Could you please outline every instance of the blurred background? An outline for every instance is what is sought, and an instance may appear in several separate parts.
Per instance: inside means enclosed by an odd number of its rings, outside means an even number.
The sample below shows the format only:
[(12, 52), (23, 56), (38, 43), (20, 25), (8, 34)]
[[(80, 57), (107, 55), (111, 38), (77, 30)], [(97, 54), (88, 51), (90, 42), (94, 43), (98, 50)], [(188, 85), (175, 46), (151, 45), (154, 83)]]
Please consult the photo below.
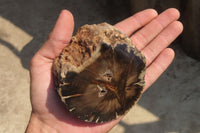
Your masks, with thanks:
[(131, 109), (131, 110), (121, 122), (110, 131), (110, 133), (194, 133), (200, 133), (200, 57), (200, 35), (199, 37), (200, 29), (200, 5), (198, 0), (142, 0), (138, 1), (134, 0), (16, 0), (0, 0), (0, 87), (0, 133), (19, 133), (24, 132), (28, 122), (31, 110), (29, 90), (29, 72), (28, 68), (30, 60), (34, 54), (43, 44), (54, 25), (59, 14), (62, 9), (67, 9), (71, 11), (74, 16), (75, 22), (75, 33), (80, 26), (87, 24), (106, 22), (114, 24), (128, 17), (137, 12), (147, 8), (155, 8), (159, 13), (168, 8), (173, 7), (178, 8), (181, 12), (181, 16), (180, 20), (184, 25), (184, 32), (176, 41), (172, 43), (170, 47), (174, 49), (176, 54), (175, 60), (166, 71), (144, 94), (136, 106)]

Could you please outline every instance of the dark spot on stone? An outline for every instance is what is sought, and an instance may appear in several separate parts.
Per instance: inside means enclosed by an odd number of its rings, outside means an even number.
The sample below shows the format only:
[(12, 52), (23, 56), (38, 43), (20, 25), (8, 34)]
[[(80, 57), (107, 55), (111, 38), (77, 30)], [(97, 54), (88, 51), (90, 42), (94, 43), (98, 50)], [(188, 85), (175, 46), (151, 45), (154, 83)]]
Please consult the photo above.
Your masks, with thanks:
[(146, 68), (144, 56), (134, 47), (132, 47), (133, 44), (128, 41), (130, 39), (114, 27), (105, 23), (95, 25), (86, 25), (80, 28), (70, 43), (56, 60), (53, 65), (54, 82), (57, 83), (55, 87), (56, 89), (61, 88), (61, 93), (60, 97), (65, 97), (64, 103), (68, 109), (77, 108), (70, 112), (83, 121), (87, 121), (91, 119), (91, 122), (100, 123), (110, 121), (116, 118), (116, 114), (119, 116), (125, 114), (137, 101), (141, 96), (144, 85), (144, 72)]

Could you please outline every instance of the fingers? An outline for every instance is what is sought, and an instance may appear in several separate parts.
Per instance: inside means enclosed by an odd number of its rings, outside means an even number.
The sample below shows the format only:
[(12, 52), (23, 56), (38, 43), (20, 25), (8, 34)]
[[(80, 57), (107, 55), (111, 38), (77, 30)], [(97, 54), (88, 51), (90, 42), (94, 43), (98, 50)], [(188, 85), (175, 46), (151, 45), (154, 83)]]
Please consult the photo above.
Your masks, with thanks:
[(49, 36), (49, 37), (45, 43), (41, 48), (36, 55), (42, 57), (44, 57), (44, 59), (49, 59), (50, 61), (52, 60), (59, 55), (63, 48), (70, 42), (73, 32), (74, 26), (74, 22), (72, 14), (68, 11), (67, 10), (63, 10), (60, 14), (56, 23), (52, 31)]
[(167, 49), (163, 50), (153, 63), (147, 68), (145, 76), (145, 86), (144, 91), (152, 85), (158, 78), (167, 68), (171, 63), (174, 57), (174, 51), (170, 48), (165, 48)]
[(142, 11), (126, 19), (121, 22), (118, 23), (114, 26), (123, 32), (128, 36), (130, 36), (134, 32), (148, 23), (154, 18), (158, 15), (156, 11), (152, 9), (149, 9)]
[(142, 50), (142, 52), (146, 58), (146, 64), (147, 66), (156, 58), (158, 54), (162, 51), (176, 39), (178, 35), (182, 32), (183, 28), (183, 26), (181, 22), (177, 21), (176, 21), (172, 23), (165, 28), (155, 39)]
[(172, 8), (165, 11), (158, 16), (143, 28), (132, 36), (131, 38), (133, 42), (139, 50), (141, 50), (153, 39), (166, 27), (171, 23), (179, 18), (180, 15), (178, 10)]

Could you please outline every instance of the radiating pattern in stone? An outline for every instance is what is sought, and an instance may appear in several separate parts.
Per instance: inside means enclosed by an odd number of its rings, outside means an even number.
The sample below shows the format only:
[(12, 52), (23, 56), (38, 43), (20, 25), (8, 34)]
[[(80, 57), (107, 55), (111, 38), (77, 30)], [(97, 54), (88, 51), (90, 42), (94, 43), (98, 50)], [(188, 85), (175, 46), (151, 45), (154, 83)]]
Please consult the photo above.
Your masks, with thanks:
[(53, 65), (53, 71), (55, 87), (61, 99), (65, 104), (68, 110), (83, 121), (99, 123), (110, 121), (126, 113), (137, 101), (141, 95), (144, 86), (145, 64), (145, 58), (136, 48), (132, 43), (130, 38), (112, 26), (106, 23), (95, 25), (86, 25), (80, 28), (77, 33), (72, 39), (69, 45), (65, 47), (59, 57), (56, 58)]

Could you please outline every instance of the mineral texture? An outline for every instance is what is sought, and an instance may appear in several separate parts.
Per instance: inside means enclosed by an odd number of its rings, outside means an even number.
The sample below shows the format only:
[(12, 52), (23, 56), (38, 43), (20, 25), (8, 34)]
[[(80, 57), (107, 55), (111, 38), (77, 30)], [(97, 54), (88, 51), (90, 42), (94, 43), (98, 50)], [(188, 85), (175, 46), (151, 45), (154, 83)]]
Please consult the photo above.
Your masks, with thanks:
[(137, 101), (140, 97), (145, 84), (144, 80), (145, 70), (145, 58), (132, 43), (131, 39), (114, 27), (106, 23), (100, 23), (102, 24), (86, 25), (81, 27), (68, 45), (63, 50), (59, 56), (54, 60), (53, 69), (54, 80), (55, 88), (62, 101), (70, 112), (83, 121), (88, 122), (100, 123), (110, 121), (119, 117), (120, 116), (125, 114)]

